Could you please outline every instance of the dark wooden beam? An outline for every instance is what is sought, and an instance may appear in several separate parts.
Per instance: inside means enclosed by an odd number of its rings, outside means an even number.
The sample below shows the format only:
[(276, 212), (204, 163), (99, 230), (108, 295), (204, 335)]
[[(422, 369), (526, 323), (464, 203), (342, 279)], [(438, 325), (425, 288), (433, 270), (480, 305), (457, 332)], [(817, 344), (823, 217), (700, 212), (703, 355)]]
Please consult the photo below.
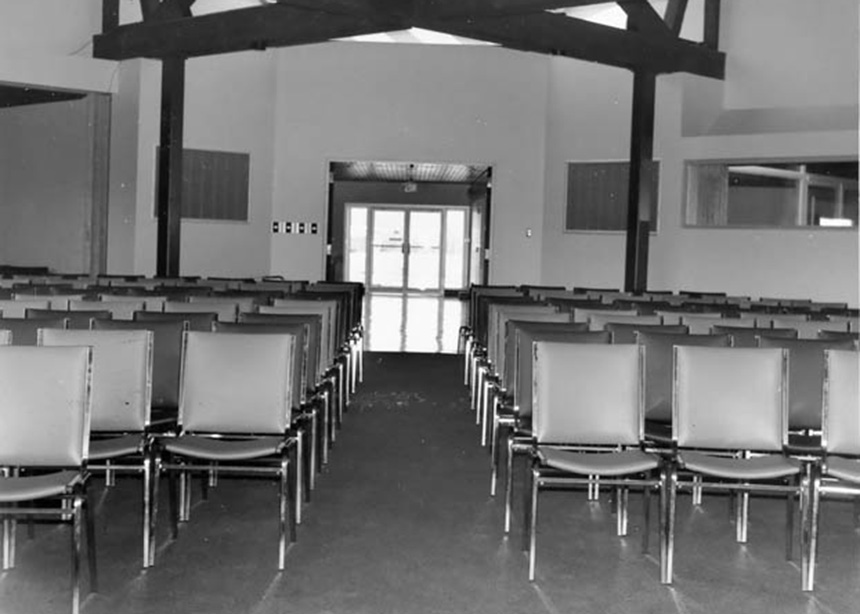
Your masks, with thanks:
[(386, 16), (377, 18), (331, 14), (278, 4), (222, 12), (161, 22), (147, 22), (123, 25), (107, 33), (94, 36), (94, 57), (117, 60), (141, 57), (158, 58), (202, 56), (248, 50), (316, 43), (336, 38), (402, 29), (406, 26), (401, 19)]
[(653, 159), (656, 74), (639, 70), (634, 72), (628, 195), (628, 217), (626, 241), (625, 276), (624, 290), (628, 292), (640, 293), (647, 290), (647, 281), (650, 223), (654, 207), (651, 198), (653, 187), (654, 175), (646, 171)]
[(170, 58), (162, 61), (162, 80), (160, 146), (158, 150), (157, 177), (157, 250), (156, 275), (162, 277), (179, 277), (180, 263), (182, 173), (182, 159), (184, 116), (185, 59)]
[(462, 18), (441, 20), (427, 17), (418, 19), (413, 25), (452, 34), (493, 42), (509, 48), (568, 57), (631, 69), (642, 69), (656, 73), (685, 72), (720, 79), (724, 78), (725, 58), (724, 54), (687, 41), (619, 29), (551, 13), (538, 13), (513, 17)]
[(682, 26), (688, 2), (688, 0), (669, 0), (664, 17), (664, 21), (671, 32), (674, 36), (679, 36)]
[(716, 51), (719, 47), (720, 13), (720, 0), (705, 0), (704, 25), (704, 32), (703, 39), (705, 46)]
[(624, 10), (628, 17), (628, 29), (634, 29), (638, 32), (660, 37), (671, 37), (671, 33), (666, 24), (660, 16), (646, 0), (619, 0), (617, 4)]
[(119, 0), (102, 0), (102, 32), (105, 33), (119, 26)]
[(192, 16), (191, 7), (196, 0), (140, 0), (141, 11), (144, 21), (161, 21)]
[(456, 17), (477, 17), (533, 14), (545, 11), (606, 3), (610, 0), (420, 0), (423, 15), (441, 18)]

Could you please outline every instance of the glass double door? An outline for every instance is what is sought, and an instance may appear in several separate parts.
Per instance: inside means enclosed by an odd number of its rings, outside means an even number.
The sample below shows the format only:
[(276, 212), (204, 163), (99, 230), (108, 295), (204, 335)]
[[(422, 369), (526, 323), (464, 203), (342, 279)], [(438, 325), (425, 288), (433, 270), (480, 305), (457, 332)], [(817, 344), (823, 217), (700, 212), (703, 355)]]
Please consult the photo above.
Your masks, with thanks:
[(459, 289), (465, 286), (466, 251), (465, 246), (466, 208), (442, 207), (437, 208), (354, 205), (349, 207), (348, 221), (347, 278), (353, 281), (363, 281), (371, 291), (418, 293), (441, 293), (446, 289)]

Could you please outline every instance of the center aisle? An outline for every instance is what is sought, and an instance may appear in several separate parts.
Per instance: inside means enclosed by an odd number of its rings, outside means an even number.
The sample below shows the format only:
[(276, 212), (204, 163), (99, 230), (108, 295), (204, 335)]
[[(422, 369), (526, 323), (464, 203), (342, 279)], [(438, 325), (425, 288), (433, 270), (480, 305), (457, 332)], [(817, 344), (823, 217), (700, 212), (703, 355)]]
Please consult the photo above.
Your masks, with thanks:
[[(357, 613), (504, 612), (537, 612), (543, 610), (535, 591), (522, 591), (525, 557), (502, 544), (499, 508), (488, 497), (489, 464), (485, 451), (478, 445), (473, 413), (468, 410), (468, 389), (462, 385), (461, 359), (450, 355), (370, 353), (366, 355), (364, 384), (353, 398), (327, 468), (310, 504), (298, 541), (289, 553), (287, 576), (259, 608), (257, 612), (353, 614)], [(509, 582), (520, 588), (513, 595), (502, 589)]]

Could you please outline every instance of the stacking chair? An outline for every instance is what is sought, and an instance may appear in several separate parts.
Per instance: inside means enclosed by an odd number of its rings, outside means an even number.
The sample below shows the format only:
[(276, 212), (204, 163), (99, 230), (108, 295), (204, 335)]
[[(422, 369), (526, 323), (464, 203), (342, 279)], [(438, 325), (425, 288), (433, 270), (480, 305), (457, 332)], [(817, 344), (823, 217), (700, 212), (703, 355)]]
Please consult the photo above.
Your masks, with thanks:
[(797, 339), (797, 331), (792, 328), (771, 328), (747, 327), (728, 325), (716, 325), (711, 327), (711, 334), (726, 334), (730, 336), (732, 347), (745, 348), (751, 348), (758, 347), (758, 339), (764, 335), (774, 338)]
[(820, 439), (822, 404), (822, 394), (825, 371), (825, 352), (831, 349), (854, 350), (854, 342), (849, 339), (836, 340), (820, 339), (791, 339), (763, 336), (759, 339), (759, 348), (785, 348), (789, 353), (788, 390), (789, 450), (795, 454), (819, 454), (821, 443)]
[(24, 318), (26, 314), (27, 309), (50, 309), (50, 301), (46, 298), (40, 298), (34, 297), (25, 299), (10, 299), (0, 300), (0, 311), (4, 318)]
[[(5, 571), (14, 567), (15, 543), (15, 523), (17, 518), (47, 518), (72, 524), (72, 614), (79, 614), (81, 593), (80, 572), (82, 525), (86, 526), (90, 589), (97, 591), (93, 515), (93, 509), (87, 495), (88, 473), (86, 466), (88, 453), (91, 394), (91, 350), (86, 347), (55, 348), (4, 346), (0, 348), (0, 448), (0, 517), (2, 521), (2, 567)], [(60, 506), (38, 506), (37, 502), (62, 501)]]
[[(178, 521), (188, 521), (190, 509), (190, 486), (188, 472), (205, 472), (213, 482), (220, 473), (270, 475), (279, 481), (279, 532), (278, 569), (284, 569), (288, 516), (291, 542), (295, 540), (297, 512), (302, 500), (300, 474), (302, 432), (293, 422), (291, 402), (293, 395), (292, 366), (295, 359), (295, 336), (287, 334), (232, 334), (189, 332), (186, 336), (186, 352), (184, 358), (178, 434), (157, 439), (162, 453), (157, 459), (158, 472), (166, 472), (171, 479), (172, 535), (178, 536)], [(175, 484), (177, 472), (180, 479), (178, 503)], [(158, 495), (158, 478), (155, 478), (154, 501)], [(291, 499), (297, 510), (290, 512)]]
[(722, 319), (722, 313), (718, 311), (705, 311), (699, 310), (694, 306), (678, 306), (680, 307), (669, 309), (657, 309), (654, 313), (662, 317), (664, 324), (686, 324), (690, 328), (690, 332), (693, 332), (693, 326), (687, 321), (694, 318), (707, 320), (709, 327), (712, 321)]
[(854, 341), (856, 345), (859, 339), (860, 341), (860, 332), (850, 332), (838, 331), (822, 330), (818, 332), (817, 338), (822, 339), (846, 339)]
[[(294, 422), (304, 421), (309, 425), (305, 433), (308, 437), (303, 447), (307, 456), (305, 464), (306, 470), (303, 477), (306, 481), (305, 500), (309, 500), (310, 492), (315, 486), (315, 474), (321, 467), (318, 458), (318, 449), (327, 443), (327, 438), (322, 437), (322, 442), (319, 441), (320, 429), (329, 427), (325, 421), (320, 425), (320, 415), (318, 399), (307, 397), (305, 380), (307, 372), (308, 338), (306, 323), (234, 323), (216, 322), (214, 331), (221, 333), (270, 334), (284, 333), (294, 335), (296, 339), (296, 359), (293, 363), (292, 381), (298, 383), (292, 387), (293, 395), (291, 399), (292, 407), (295, 412)], [(299, 517), (296, 522), (300, 524)]]
[(681, 316), (680, 323), (687, 325), (689, 329), (690, 334), (710, 334), (713, 326), (721, 326), (726, 325), (742, 327), (753, 327), (755, 322), (742, 320), (738, 318), (725, 318), (721, 316), (717, 316), (687, 313)]
[[(507, 322), (512, 319), (524, 320), (539, 319), (555, 316), (558, 312), (555, 307), (540, 303), (510, 304), (497, 304), (489, 304), (488, 313), (486, 359), (477, 367), (480, 371), (478, 382), (479, 387), (476, 393), (476, 424), (481, 427), (481, 445), (486, 447), (490, 431), (490, 410), (494, 403), (494, 398), (502, 386), (502, 377), (505, 372), (506, 355), (504, 350)], [(572, 315), (565, 314), (568, 321)]]
[[(219, 321), (235, 321), (239, 313), (246, 312), (253, 312), (257, 310), (258, 300), (255, 296), (234, 296), (220, 295), (219, 294), (206, 296), (192, 295), (188, 297), (188, 303), (202, 305), (203, 304), (215, 307), (219, 310)], [(224, 314), (227, 315), (228, 310), (234, 313), (232, 320), (227, 320), (221, 317), (222, 312), (220, 311), (223, 306)]]
[(68, 318), (62, 317), (47, 319), (35, 319), (2, 317), (0, 320), (0, 328), (11, 331), (13, 345), (36, 345), (38, 329), (43, 328), (59, 328), (63, 329), (68, 327)]
[(53, 320), (59, 318), (65, 318), (68, 323), (66, 328), (80, 330), (86, 330), (91, 328), (91, 322), (96, 319), (111, 319), (112, 315), (110, 311), (106, 310), (86, 310), (74, 311), (54, 309), (27, 309), (25, 313), (26, 318), (35, 320), (40, 319), (44, 319)]
[(636, 343), (645, 348), (645, 429), (646, 439), (655, 447), (668, 449), (671, 445), (672, 423), (673, 348), (679, 345), (713, 347), (729, 347), (730, 339), (728, 335), (691, 335), (683, 333), (654, 333), (653, 331), (641, 330), (636, 333)]
[[(781, 493), (788, 497), (787, 536), (787, 553), (790, 558), (794, 511), (794, 496), (800, 499), (802, 526), (807, 526), (809, 510), (809, 469), (804, 470), (800, 462), (784, 454), (788, 434), (787, 375), (788, 351), (782, 349), (690, 347), (680, 346), (674, 349), (673, 411), (672, 435), (676, 453), (669, 466), (666, 486), (668, 494), (662, 510), (663, 519), (661, 583), (670, 584), (673, 578), (674, 534), (676, 498), (678, 488), (714, 490), (737, 493), (735, 518), (736, 542), (747, 543), (749, 498), (750, 492)], [(807, 558), (808, 546), (804, 543), (802, 567), (805, 587), (808, 565)], [(679, 481), (679, 470), (683, 470), (691, 478)], [(809, 539), (804, 531), (804, 542)]]
[(809, 570), (804, 589), (813, 591), (818, 544), (820, 500), (822, 496), (835, 495), (851, 496), (855, 499), (854, 513), (857, 514), (857, 502), (860, 497), (860, 401), (860, 355), (857, 351), (827, 349), (825, 353), (826, 370), (823, 390), (822, 431), (822, 446), (824, 455), (813, 477), (808, 549)]
[(623, 322), (607, 322), (602, 329), (611, 333), (611, 342), (614, 344), (632, 344), (636, 343), (636, 332), (666, 333), (673, 334), (688, 334), (688, 329), (686, 325), (678, 324), (671, 325), (667, 324), (639, 324)]
[(639, 312), (635, 309), (618, 309), (610, 305), (605, 305), (602, 307), (598, 306), (586, 307), (573, 307), (574, 322), (588, 322), (592, 316), (604, 316), (609, 315), (618, 318), (628, 316), (638, 316)]
[(146, 330), (152, 332), (153, 346), (150, 429), (160, 431), (174, 427), (178, 413), (181, 363), (184, 351), (184, 333), (188, 328), (188, 323), (180, 319), (155, 321), (94, 320), (93, 330), (119, 330), (123, 331)]
[(643, 548), (647, 551), (649, 531), (650, 490), (660, 484), (661, 500), (665, 497), (662, 479), (658, 475), (661, 462), (659, 456), (642, 451), (643, 427), (643, 352), (640, 345), (591, 345), (538, 341), (534, 345), (533, 431), (532, 466), (530, 474), (529, 539), (529, 580), (534, 580), (539, 493), (543, 488), (567, 488), (590, 485), (595, 477), (617, 488), (617, 534), (627, 535), (628, 515), (628, 492), (631, 487), (642, 488), (645, 494)]
[(214, 323), (217, 319), (218, 314), (213, 311), (194, 312), (190, 311), (178, 312), (155, 312), (143, 310), (134, 312), (134, 321), (143, 323), (172, 321), (186, 322), (188, 330), (199, 332), (210, 332)]
[(532, 428), (532, 396), (534, 343), (541, 340), (569, 343), (594, 344), (610, 344), (610, 334), (605, 331), (585, 331), (573, 329), (578, 323), (555, 325), (544, 323), (531, 323), (525, 322), (516, 328), (517, 343), (515, 384), (510, 397), (510, 405), (501, 407), (499, 413), (500, 419), (494, 435), (494, 445), (492, 458), (493, 470), (491, 478), (491, 493), (494, 489), (498, 471), (501, 431), (502, 427), (508, 427), (506, 448), (505, 509), (504, 528), (506, 534), (510, 532), (512, 513), (514, 455), (528, 453), (531, 449), (533, 437)]
[[(134, 311), (142, 310), (156, 312), (163, 312), (165, 303), (167, 298), (165, 295), (157, 295), (145, 289), (129, 287), (125, 289), (122, 294), (117, 294), (115, 289), (110, 292), (98, 292), (99, 300), (103, 303), (126, 303), (137, 304), (142, 300), (144, 305), (134, 310), (130, 319), (134, 319)], [(115, 314), (115, 319), (126, 319), (119, 317)]]
[(142, 477), (143, 567), (148, 567), (154, 563), (155, 536), (152, 530), (152, 439), (149, 432), (151, 408), (152, 360), (152, 332), (144, 330), (81, 330), (39, 329), (39, 344), (43, 346), (88, 346), (92, 348), (93, 375), (91, 434), (88, 469), (105, 471), (107, 486), (113, 486), (115, 472), (139, 473)]
[(140, 310), (144, 310), (146, 305), (145, 301), (142, 297), (137, 299), (130, 297), (125, 297), (125, 300), (73, 301), (69, 301), (69, 311), (87, 311), (96, 310), (109, 311), (111, 314), (111, 319), (124, 320), (132, 320), (134, 312)]
[(608, 312), (606, 313), (592, 313), (587, 320), (589, 326), (589, 330), (596, 331), (605, 330), (607, 325), (615, 323), (623, 324), (642, 325), (649, 325), (654, 326), (663, 324), (661, 316), (655, 315), (619, 315)]
[(778, 317), (774, 317), (771, 321), (773, 326), (780, 328), (792, 328), (796, 330), (798, 338), (803, 339), (813, 339), (817, 338), (820, 331), (827, 330), (843, 332), (848, 332), (848, 324), (845, 322), (837, 322), (813, 320), (807, 321), (798, 321), (784, 320)]
[(12, 331), (8, 329), (0, 328), (0, 346), (11, 345), (12, 343)]
[(321, 404), (321, 418), (325, 424), (320, 433), (324, 439), (323, 444), (319, 451), (318, 460), (323, 466), (328, 463), (329, 450), (336, 437), (335, 395), (337, 390), (337, 384), (333, 372), (327, 372), (321, 361), (322, 316), (315, 314), (257, 313), (242, 313), (239, 317), (239, 323), (275, 324), (298, 324), (304, 327), (307, 341), (307, 359), (306, 372), (303, 377), (306, 398), (316, 398)]
[(228, 322), (235, 322), (238, 314), (238, 305), (235, 301), (219, 302), (188, 302), (172, 300), (168, 300), (163, 304), (164, 313), (215, 313), (217, 321)]
[(338, 353), (336, 301), (307, 300), (291, 298), (289, 299), (275, 299), (273, 306), (260, 306), (259, 313), (267, 314), (315, 315), (320, 316), (320, 380), (328, 380), (332, 387), (331, 399), (332, 407), (336, 408), (337, 424), (341, 424), (347, 401), (348, 388), (345, 376), (349, 371), (347, 363), (349, 352), (345, 348)]

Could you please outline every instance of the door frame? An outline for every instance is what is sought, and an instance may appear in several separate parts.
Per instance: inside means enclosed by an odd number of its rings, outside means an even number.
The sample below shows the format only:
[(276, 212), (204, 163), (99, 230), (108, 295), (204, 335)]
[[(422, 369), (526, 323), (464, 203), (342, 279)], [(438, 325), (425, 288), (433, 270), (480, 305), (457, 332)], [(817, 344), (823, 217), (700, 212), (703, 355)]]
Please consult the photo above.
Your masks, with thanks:
[[(440, 165), (464, 165), (480, 167), (484, 169), (480, 176), (469, 183), (454, 181), (450, 182), (469, 186), (470, 191), (474, 190), (466, 207), (470, 210), (480, 210), (481, 227), (475, 237), (479, 242), (478, 246), (473, 245), (472, 214), (467, 215), (465, 237), (467, 245), (464, 291), (472, 284), (489, 284), (490, 273), (491, 223), (493, 166), (489, 163), (482, 163), (446, 160), (441, 162), (425, 161), (421, 163)], [(353, 181), (348, 179), (336, 179), (336, 165), (354, 162), (373, 163), (373, 158), (330, 157), (326, 160), (327, 198), (323, 271), (327, 281), (345, 281), (347, 272), (346, 263), (347, 255), (343, 250), (347, 242), (347, 221), (346, 208), (349, 203), (338, 192), (338, 185), (347, 185)], [(388, 203), (394, 206), (421, 207), (419, 203), (399, 203), (393, 199), (377, 203), (381, 205)], [(459, 207), (454, 203), (442, 203), (443, 207)], [(472, 262), (476, 259), (481, 263), (476, 267)], [(390, 183), (402, 183), (393, 179)], [(387, 183), (385, 179), (376, 183)]]
[[(448, 211), (462, 211), (464, 224), (462, 249), (463, 261), (461, 268), (462, 278), (468, 288), (470, 269), (470, 243), (471, 219), (469, 207), (460, 205), (448, 205), (426, 204), (418, 205), (387, 203), (344, 203), (344, 233), (343, 237), (344, 273), (350, 271), (349, 229), (351, 225), (352, 210), (363, 207), (368, 211), (365, 238), (365, 273), (363, 282), (368, 292), (373, 291), (387, 293), (444, 295), (446, 291), (445, 282)], [(371, 283), (373, 267), (373, 251), (372, 246), (375, 221), (374, 210), (395, 210), (404, 212), (404, 234), (403, 283), (401, 287), (375, 286)], [(440, 212), (438, 288), (422, 289), (409, 287), (410, 245), (412, 212)]]

